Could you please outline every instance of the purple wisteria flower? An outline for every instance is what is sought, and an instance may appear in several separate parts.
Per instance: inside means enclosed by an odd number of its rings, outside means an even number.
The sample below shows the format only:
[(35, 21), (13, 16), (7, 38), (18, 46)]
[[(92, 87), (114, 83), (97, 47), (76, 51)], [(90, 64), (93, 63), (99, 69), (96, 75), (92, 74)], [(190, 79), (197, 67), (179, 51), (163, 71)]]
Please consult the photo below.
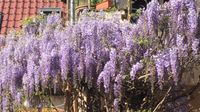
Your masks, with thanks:
[[(194, 33), (197, 27), (197, 21), (198, 17), (197, 12), (195, 9), (191, 10), (193, 9), (189, 9), (188, 17), (188, 21), (189, 27), (191, 32)], [(191, 0), (191, 1), (192, 1), (193, 0)]]
[(198, 39), (193, 39), (192, 42), (192, 47), (193, 53), (194, 55), (198, 54), (199, 48), (199, 42), (200, 40)]
[(117, 52), (115, 48), (111, 48), (110, 55), (110, 62), (111, 60), (114, 64), (117, 60)]
[[(55, 92), (58, 88), (64, 90), (62, 85), (65, 85), (69, 80), (72, 85), (72, 90), (77, 90), (77, 87), (91, 89), (96, 90), (96, 87), (103, 85), (106, 95), (114, 95), (112, 98), (113, 106), (109, 106), (115, 111), (119, 111), (119, 104), (124, 91), (122, 91), (123, 86), (121, 82), (130, 80), (125, 76), (131, 76), (131, 81), (135, 82), (138, 80), (134, 80), (140, 72), (148, 70), (158, 79), (158, 83), (161, 87), (172, 74), (176, 86), (179, 80), (179, 70), (190, 58), (198, 57), (199, 47), (199, 40), (196, 36), (197, 21), (197, 12), (194, 0), (171, 0), (164, 6), (160, 5), (158, 0), (152, 0), (147, 6), (147, 10), (143, 9), (142, 13), (136, 23), (132, 24), (125, 20), (121, 20), (120, 12), (113, 13), (111, 16), (104, 12), (83, 12), (84, 14), (75, 25), (62, 25), (60, 19), (60, 15), (54, 14), (47, 16), (47, 21), (39, 24), (34, 23), (26, 27), (24, 31), (21, 35), (16, 35), (16, 32), (12, 32), (7, 35), (6, 38), (0, 38), (0, 99), (2, 99), (1, 106), (6, 112), (9, 108), (13, 108), (16, 106), (8, 107), (8, 105), (18, 102), (21, 104), (22, 97), (30, 98), (37, 93), (43, 92), (47, 89), (54, 88)], [(161, 20), (166, 18), (166, 28), (163, 32), (163, 35), (160, 34), (160, 26)], [(140, 44), (140, 38), (142, 44)], [(192, 54), (190, 53), (192, 49)], [(7, 93), (12, 95), (5, 94)]]
[(177, 19), (176, 17), (178, 16), (181, 10), (181, 6), (182, 6), (181, 0), (170, 0), (169, 2), (171, 10), (172, 10), (173, 19), (174, 23)]
[(132, 80), (134, 80), (136, 76), (137, 72), (143, 68), (143, 66), (142, 62), (138, 62), (132, 66), (130, 74)]
[(117, 98), (116, 100), (115, 98), (113, 104), (114, 108), (114, 112), (118, 112), (119, 110), (119, 99)]
[(63, 44), (62, 46), (61, 44), (60, 53), (61, 56), (60, 61), (61, 73), (62, 79), (63, 81), (67, 79), (67, 76), (70, 72), (71, 62), (70, 58), (71, 60), (70, 55), (71, 53), (70, 46), (66, 45), (68, 44)]
[(150, 32), (148, 33), (153, 34), (151, 33), (157, 30), (156, 28), (158, 27), (159, 13), (159, 2), (157, 0), (153, 0), (148, 4), (147, 5), (146, 13), (147, 15), (147, 21), (148, 27)]
[(164, 73), (164, 67), (165, 67), (164, 63), (165, 65), (164, 60), (162, 56), (163, 55), (158, 54), (157, 56), (154, 56), (155, 64), (157, 73), (158, 81), (158, 82), (160, 86), (161, 89), (162, 87), (162, 83), (164, 75), (165, 71)]
[(177, 33), (176, 44), (178, 51), (178, 53), (180, 57), (187, 57), (188, 55), (188, 44), (186, 43), (184, 43), (184, 37), (178, 34)]
[(179, 75), (178, 72), (178, 66), (179, 68), (178, 63), (178, 52), (177, 48), (171, 48), (169, 52), (170, 56), (170, 60), (171, 68), (173, 76), (173, 77), (175, 84), (177, 84)]
[(0, 50), (1, 48), (1, 47), (5, 46), (5, 37), (0, 36)]
[(8, 97), (6, 95), (4, 98), (3, 96), (2, 103), (2, 111), (4, 112), (9, 111), (9, 106), (8, 108), (9, 104)]
[(105, 65), (102, 72), (100, 74), (97, 81), (99, 86), (102, 81), (104, 85), (105, 92), (108, 93), (110, 89), (110, 85), (111, 77), (115, 77), (116, 73), (116, 58), (117, 56), (116, 49), (111, 49), (110, 54), (110, 59)]
[(21, 92), (17, 92), (15, 99), (18, 104), (22, 104), (22, 96)]
[(118, 74), (115, 79), (114, 88), (114, 95), (115, 97), (119, 97), (121, 93), (122, 85), (122, 78), (121, 74)]
[(54, 25), (59, 22), (60, 18), (60, 15), (55, 13), (56, 14), (53, 14), (47, 17), (47, 24), (50, 25)]
[(35, 24), (31, 24), (26, 26), (25, 25), (24, 32), (26, 32), (27, 35), (34, 35), (37, 31), (37, 26)]
[(57, 47), (54, 47), (52, 50), (50, 56), (51, 54), (51, 66), (50, 70), (51, 68), (51, 74), (50, 72), (51, 76), (55, 77), (56, 75), (60, 74), (60, 57), (59, 52)]
[(89, 88), (93, 87), (92, 86), (92, 79), (96, 74), (96, 63), (92, 57), (90, 56), (86, 56), (85, 59), (85, 79), (88, 84)]

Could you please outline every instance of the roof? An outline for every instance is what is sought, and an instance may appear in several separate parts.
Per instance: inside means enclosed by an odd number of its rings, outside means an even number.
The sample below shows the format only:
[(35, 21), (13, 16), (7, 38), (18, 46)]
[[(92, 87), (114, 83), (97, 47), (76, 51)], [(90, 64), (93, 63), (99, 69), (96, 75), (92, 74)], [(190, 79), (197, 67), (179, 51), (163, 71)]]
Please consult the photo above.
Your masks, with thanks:
[(110, 0), (106, 0), (102, 1), (102, 2), (97, 4), (96, 7), (97, 10), (105, 10), (112, 6), (112, 1)]
[(40, 12), (38, 11), (42, 8), (61, 8), (62, 14), (65, 18), (67, 15), (66, 4), (64, 3), (60, 0), (0, 0), (0, 12), (4, 13), (3, 14), (3, 17), (2, 26), (0, 34), (6, 34), (9, 30), (14, 28), (17, 30), (21, 29), (22, 23), (22, 21), (24, 18), (34, 16)]

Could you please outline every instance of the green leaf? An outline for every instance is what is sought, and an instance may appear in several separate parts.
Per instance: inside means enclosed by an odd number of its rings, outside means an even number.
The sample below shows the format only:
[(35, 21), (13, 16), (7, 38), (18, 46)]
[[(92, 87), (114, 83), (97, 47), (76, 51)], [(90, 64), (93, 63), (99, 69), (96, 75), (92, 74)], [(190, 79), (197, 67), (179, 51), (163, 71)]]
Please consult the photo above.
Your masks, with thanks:
[(140, 38), (139, 40), (138, 38), (138, 44), (141, 45), (147, 45), (149, 43), (148, 39), (144, 38)]

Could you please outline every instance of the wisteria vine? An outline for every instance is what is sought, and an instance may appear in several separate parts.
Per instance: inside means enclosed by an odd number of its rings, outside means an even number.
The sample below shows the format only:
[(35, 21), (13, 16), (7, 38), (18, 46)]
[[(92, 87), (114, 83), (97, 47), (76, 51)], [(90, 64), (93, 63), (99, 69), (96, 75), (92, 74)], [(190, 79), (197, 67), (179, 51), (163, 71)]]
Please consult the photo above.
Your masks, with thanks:
[(102, 91), (102, 83), (105, 94), (114, 94), (113, 99), (114, 110), (117, 112), (120, 104), (123, 85), (124, 77), (132, 77), (129, 79), (133, 82), (145, 76), (151, 77), (156, 76), (158, 85), (162, 89), (166, 82), (166, 76), (172, 78), (175, 86), (179, 85), (180, 76), (183, 74), (183, 70), (190, 59), (197, 60), (199, 52), (199, 38), (197, 34), (198, 21), (198, 17), (195, 0), (171, 0), (163, 5), (159, 4), (157, 0), (152, 0), (143, 11), (136, 23), (132, 24), (127, 21), (122, 21), (119, 12), (109, 15), (103, 11), (97, 12), (90, 12), (84, 11), (81, 16), (79, 21), (74, 25), (63, 26), (59, 15), (53, 14), (44, 19), (35, 18), (32, 23), (24, 26), (22, 35), (14, 31), (4, 37), (0, 37), (0, 106), (0, 111), (10, 111), (14, 110), (15, 106), (21, 105), (23, 98), (29, 99), (35, 94), (42, 91), (49, 87), (54, 89), (54, 93), (58, 89), (64, 87), (59, 85), (67, 84), (66, 82), (71, 82), (75, 85), (83, 81), (86, 83), (88, 88), (96, 88)]

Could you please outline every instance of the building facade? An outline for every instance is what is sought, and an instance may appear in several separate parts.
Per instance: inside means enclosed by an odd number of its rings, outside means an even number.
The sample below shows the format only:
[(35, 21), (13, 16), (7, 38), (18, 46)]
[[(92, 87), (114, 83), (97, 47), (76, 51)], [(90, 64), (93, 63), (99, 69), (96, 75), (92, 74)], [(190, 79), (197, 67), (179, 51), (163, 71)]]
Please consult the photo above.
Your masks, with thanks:
[(22, 20), (28, 17), (34, 16), (42, 12), (47, 14), (55, 11), (56, 12), (60, 13), (63, 18), (67, 18), (67, 7), (66, 3), (65, 3), (60, 0), (0, 0), (0, 14), (1, 28), (0, 34), (5, 34), (9, 32), (12, 29), (20, 30), (22, 27)]

